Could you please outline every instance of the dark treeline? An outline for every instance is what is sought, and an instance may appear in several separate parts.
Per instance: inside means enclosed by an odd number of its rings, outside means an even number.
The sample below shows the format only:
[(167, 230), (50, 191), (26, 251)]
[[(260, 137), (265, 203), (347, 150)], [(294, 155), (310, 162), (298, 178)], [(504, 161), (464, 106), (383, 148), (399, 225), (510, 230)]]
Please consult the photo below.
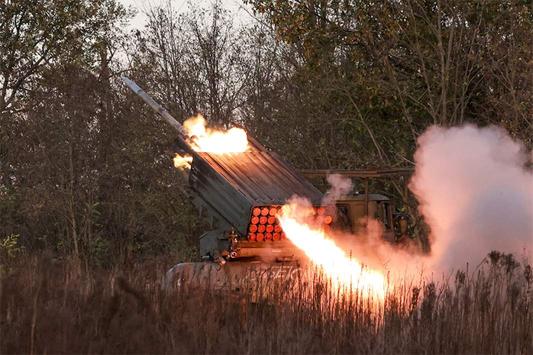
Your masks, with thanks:
[[(145, 29), (125, 31), (131, 13), (114, 0), (54, 1), (14, 0), (0, 3), (0, 235), (2, 255), (17, 248), (52, 250), (102, 264), (165, 252), (180, 258), (191, 258), (199, 234), (207, 228), (196, 214), (171, 163), (172, 132), (116, 79), (125, 73), (144, 87), (180, 120), (202, 111), (214, 126), (242, 125), (255, 137), (300, 168), (355, 168), (388, 166), (411, 166), (416, 139), (430, 124), (455, 125), (471, 122), (481, 125), (496, 124), (508, 130), (512, 136), (532, 147), (532, 94), (531, 57), (532, 14), (530, 1), (369, 1), (303, 0), (299, 1), (247, 0), (253, 19), (237, 26), (232, 15), (216, 1), (208, 9), (191, 5), (179, 14), (170, 6), (150, 9)], [(416, 207), (403, 180), (374, 186), (387, 191), (413, 215), (413, 224), (417, 225)]]

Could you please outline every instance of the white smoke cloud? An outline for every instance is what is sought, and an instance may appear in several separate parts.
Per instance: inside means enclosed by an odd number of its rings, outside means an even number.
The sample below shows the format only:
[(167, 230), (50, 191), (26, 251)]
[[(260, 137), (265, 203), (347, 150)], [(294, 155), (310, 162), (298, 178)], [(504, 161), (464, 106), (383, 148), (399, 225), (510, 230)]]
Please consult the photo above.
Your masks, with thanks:
[(325, 193), (322, 203), (324, 205), (333, 205), (339, 199), (351, 193), (353, 189), (353, 185), (352, 180), (339, 174), (332, 174), (327, 176), (327, 181), (330, 185), (330, 189)]
[(503, 129), (495, 127), (481, 128), (467, 125), (461, 127), (445, 128), (434, 126), (429, 128), (418, 140), (418, 147), (415, 154), (416, 168), (415, 173), (410, 183), (410, 188), (419, 200), (420, 210), (431, 229), (432, 253), (432, 264), (444, 268), (454, 268), (463, 267), (466, 262), (478, 263), (492, 250), (521, 254), (531, 252), (533, 241), (533, 173), (526, 166), (533, 156), (523, 145), (511, 139)]
[[(398, 245), (383, 240), (383, 226), (379, 221), (370, 219), (367, 227), (355, 234), (333, 230), (328, 233), (345, 252), (371, 268), (390, 271), (396, 276), (414, 278), (426, 271), (447, 273), (451, 269), (463, 269), (467, 262), (475, 266), (492, 250), (514, 254), (518, 256), (530, 254), (533, 249), (533, 171), (525, 166), (533, 161), (533, 154), (519, 143), (512, 140), (504, 130), (496, 127), (480, 128), (469, 125), (460, 127), (447, 128), (432, 126), (418, 140), (418, 146), (415, 154), (416, 168), (409, 186), (419, 201), (419, 208), (431, 230), (431, 256), (423, 255), (415, 244)], [(331, 206), (340, 198), (352, 192), (352, 181), (338, 175), (330, 175), (327, 179), (331, 186), (322, 203)], [(293, 211), (292, 215), (298, 222), (319, 228), (319, 223), (313, 220), (313, 211), (310, 202), (303, 198), (294, 197), (288, 202)]]

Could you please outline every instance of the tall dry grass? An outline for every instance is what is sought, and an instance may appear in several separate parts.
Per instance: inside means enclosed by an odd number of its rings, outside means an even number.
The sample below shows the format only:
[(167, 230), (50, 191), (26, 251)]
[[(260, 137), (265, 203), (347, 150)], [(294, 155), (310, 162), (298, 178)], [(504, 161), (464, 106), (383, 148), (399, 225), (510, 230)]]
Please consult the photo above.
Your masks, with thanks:
[(394, 287), (383, 302), (362, 296), (339, 297), (328, 284), (318, 278), (308, 281), (296, 278), (297, 287), (277, 284), (279, 289), (262, 298), (242, 292), (223, 293), (181, 287), (166, 291), (161, 291), (161, 277), (168, 267), (165, 263), (155, 261), (134, 265), (130, 270), (84, 270), (76, 263), (69, 261), (57, 262), (45, 257), (28, 257), (3, 270), (0, 285), (0, 353), (195, 353), (245, 353), (249, 354), (278, 353), (361, 353), (384, 354), (413, 353), (504, 353), (533, 354), (533, 312), (531, 267), (511, 263), (503, 256), (495, 255), (487, 264), (470, 273), (460, 272), (443, 281), (407, 281)]

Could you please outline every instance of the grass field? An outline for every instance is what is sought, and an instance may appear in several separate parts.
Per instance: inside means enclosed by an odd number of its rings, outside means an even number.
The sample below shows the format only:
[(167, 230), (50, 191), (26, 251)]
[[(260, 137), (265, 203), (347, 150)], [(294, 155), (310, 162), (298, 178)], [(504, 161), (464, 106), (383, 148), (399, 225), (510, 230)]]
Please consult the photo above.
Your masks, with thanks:
[(460, 272), (438, 281), (404, 281), (391, 289), (383, 302), (358, 295), (340, 297), (325, 283), (317, 279), (297, 287), (284, 287), (265, 298), (258, 299), (247, 294), (213, 292), (182, 287), (161, 291), (161, 277), (170, 265), (161, 261), (144, 262), (127, 269), (87, 269), (72, 261), (59, 261), (42, 256), (24, 257), (2, 268), (0, 288), (0, 353), (60, 354), (83, 353), (216, 353), (256, 354), (361, 353), (384, 354), (413, 353), (458, 353), (533, 354), (533, 297), (531, 267), (516, 262), (508, 256), (493, 254), (484, 265), (471, 272)]

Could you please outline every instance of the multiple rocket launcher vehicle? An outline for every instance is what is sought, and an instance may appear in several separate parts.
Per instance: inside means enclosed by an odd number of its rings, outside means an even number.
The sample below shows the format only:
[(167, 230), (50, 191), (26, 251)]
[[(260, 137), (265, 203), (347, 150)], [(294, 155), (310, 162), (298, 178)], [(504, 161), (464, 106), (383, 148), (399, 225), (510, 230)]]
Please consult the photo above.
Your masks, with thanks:
[[(274, 152), (268, 150), (248, 134), (248, 148), (246, 152), (230, 153), (219, 153), (197, 152), (188, 142), (188, 138), (182, 126), (160, 105), (130, 79), (123, 77), (123, 81), (132, 91), (138, 95), (168, 123), (178, 132), (176, 146), (180, 155), (189, 154), (192, 158), (188, 180), (192, 198), (195, 206), (213, 222), (214, 230), (204, 233), (200, 238), (200, 253), (203, 260), (224, 263), (229, 260), (242, 260), (258, 258), (264, 261), (279, 262), (298, 260), (300, 252), (286, 238), (277, 220), (276, 215), (284, 204), (294, 195), (306, 198), (310, 201), (326, 225), (332, 224), (335, 218), (333, 208), (328, 209), (321, 206), (323, 194), (296, 170), (283, 160)], [(356, 232), (361, 217), (370, 213), (382, 221), (386, 230), (390, 232), (392, 225), (392, 209), (386, 196), (366, 193), (364, 197), (360, 195), (337, 202), (351, 232)]]

